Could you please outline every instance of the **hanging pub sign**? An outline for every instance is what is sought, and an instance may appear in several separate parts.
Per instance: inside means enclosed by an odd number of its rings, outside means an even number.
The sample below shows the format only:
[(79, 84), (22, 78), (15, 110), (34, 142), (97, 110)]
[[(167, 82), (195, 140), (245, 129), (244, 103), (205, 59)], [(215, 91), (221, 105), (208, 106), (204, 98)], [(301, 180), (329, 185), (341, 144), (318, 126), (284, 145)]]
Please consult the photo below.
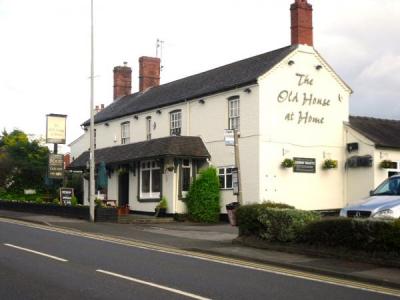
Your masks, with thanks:
[(61, 144), (65, 144), (66, 140), (66, 115), (54, 114), (48, 114), (46, 117), (46, 143)]
[(229, 129), (225, 129), (224, 132), (224, 137), (225, 145), (228, 146), (234, 146), (234, 130)]
[(296, 158), (295, 156), (294, 160), (294, 164), (293, 171), (299, 173), (316, 173), (316, 160), (313, 158)]
[(64, 156), (61, 154), (49, 154), (48, 171), (48, 177), (54, 179), (63, 179), (64, 163)]
[(238, 195), (239, 193), (239, 181), (238, 172), (238, 168), (232, 168), (232, 183), (233, 193), (234, 195)]
[(61, 205), (71, 205), (71, 201), (73, 196), (74, 196), (74, 189), (72, 188), (60, 188), (60, 199)]

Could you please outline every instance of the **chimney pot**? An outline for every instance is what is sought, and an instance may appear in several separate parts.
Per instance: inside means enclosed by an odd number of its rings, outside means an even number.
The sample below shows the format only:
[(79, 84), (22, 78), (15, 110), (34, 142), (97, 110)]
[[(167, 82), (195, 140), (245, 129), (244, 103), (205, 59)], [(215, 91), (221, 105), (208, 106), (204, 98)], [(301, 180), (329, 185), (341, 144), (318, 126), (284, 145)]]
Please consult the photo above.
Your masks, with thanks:
[(139, 58), (139, 91), (142, 92), (148, 89), (155, 86), (159, 86), (160, 82), (160, 58), (143, 56)]
[(312, 18), (313, 18), (312, 14), (313, 8), (312, 10), (312, 5), (307, 2), (307, 0), (296, 0), (291, 6), (290, 11), (291, 9), (291, 44), (294, 45), (303, 44), (313, 46), (313, 25)]
[(114, 67), (113, 74), (114, 72), (114, 101), (119, 98), (123, 96), (125, 96), (131, 94), (131, 85), (132, 77), (131, 75), (132, 71), (131, 69), (127, 64), (125, 61), (123, 66), (118, 66)]

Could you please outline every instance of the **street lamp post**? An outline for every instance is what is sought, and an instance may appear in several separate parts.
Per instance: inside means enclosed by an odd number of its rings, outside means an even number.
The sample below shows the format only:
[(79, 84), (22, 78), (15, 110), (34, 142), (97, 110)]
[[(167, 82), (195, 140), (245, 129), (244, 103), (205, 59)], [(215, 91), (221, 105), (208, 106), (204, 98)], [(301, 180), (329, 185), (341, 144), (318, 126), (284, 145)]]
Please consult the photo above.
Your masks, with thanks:
[(95, 169), (94, 146), (94, 37), (93, 14), (93, 0), (91, 0), (91, 53), (90, 88), (90, 185), (89, 189), (90, 191), (90, 219), (93, 223), (95, 218), (94, 213), (95, 185)]

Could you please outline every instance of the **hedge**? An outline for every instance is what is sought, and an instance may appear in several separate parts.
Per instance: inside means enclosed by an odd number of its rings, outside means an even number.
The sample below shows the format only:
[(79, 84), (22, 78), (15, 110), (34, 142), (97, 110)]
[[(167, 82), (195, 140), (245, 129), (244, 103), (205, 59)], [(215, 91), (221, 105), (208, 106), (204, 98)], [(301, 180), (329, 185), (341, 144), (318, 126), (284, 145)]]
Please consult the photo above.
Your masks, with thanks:
[(313, 221), (320, 219), (320, 214), (313, 212), (293, 209), (289, 209), (267, 208), (259, 217), (259, 222), (264, 226), (260, 232), (260, 237), (268, 241), (285, 242), (292, 242), (296, 240), (306, 226)]
[(400, 252), (400, 220), (393, 221), (387, 220), (362, 219), (344, 218), (331, 218), (314, 222), (306, 226), (298, 238), (298, 242), (306, 243), (311, 245), (333, 247), (343, 247), (348, 249), (359, 250), (370, 252)]
[(236, 212), (236, 216), (239, 228), (239, 235), (254, 235), (259, 236), (260, 232), (265, 226), (260, 222), (259, 218), (268, 208), (294, 209), (294, 207), (286, 204), (269, 202), (265, 202), (260, 204), (256, 204), (244, 205), (238, 208)]
[(220, 194), (219, 181), (216, 169), (211, 167), (201, 171), (199, 178), (195, 179), (191, 186), (185, 201), (187, 205), (189, 218), (194, 221), (198, 222), (215, 223), (219, 221), (220, 207)]

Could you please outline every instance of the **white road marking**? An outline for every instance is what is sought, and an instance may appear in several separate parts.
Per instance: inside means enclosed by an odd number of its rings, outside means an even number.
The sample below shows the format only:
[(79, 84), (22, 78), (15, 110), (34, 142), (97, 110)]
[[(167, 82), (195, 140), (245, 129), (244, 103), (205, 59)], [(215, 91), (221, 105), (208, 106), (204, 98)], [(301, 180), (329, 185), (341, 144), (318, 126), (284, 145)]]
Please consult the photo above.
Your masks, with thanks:
[(198, 295), (187, 292), (180, 290), (157, 284), (151, 282), (145, 281), (135, 278), (107, 271), (99, 269), (95, 271), (105, 274), (123, 279), (134, 282), (164, 290), (181, 295), (191, 298), (201, 300), (211, 300), (208, 298), (202, 297)]
[(58, 257), (41, 252), (25, 248), (10, 244), (6, 243), (3, 245), (10, 247), (20, 250), (32, 253), (43, 256), (49, 258), (59, 261), (63, 262), (67, 262), (68, 260)]
[(400, 297), (400, 293), (399, 289), (380, 286), (373, 284), (359, 282), (348, 279), (342, 279), (330, 276), (316, 274), (304, 271), (299, 271), (267, 264), (251, 262), (245, 260), (226, 257), (218, 255), (207, 254), (179, 249), (152, 243), (135, 240), (130, 240), (112, 237), (104, 235), (81, 232), (75, 230), (56, 227), (50, 227), (31, 223), (24, 221), (8, 219), (0, 217), (0, 222), (8, 223), (57, 233), (96, 240), (136, 248), (186, 257), (232, 266), (275, 274), (333, 285), (366, 291), (376, 293)]

